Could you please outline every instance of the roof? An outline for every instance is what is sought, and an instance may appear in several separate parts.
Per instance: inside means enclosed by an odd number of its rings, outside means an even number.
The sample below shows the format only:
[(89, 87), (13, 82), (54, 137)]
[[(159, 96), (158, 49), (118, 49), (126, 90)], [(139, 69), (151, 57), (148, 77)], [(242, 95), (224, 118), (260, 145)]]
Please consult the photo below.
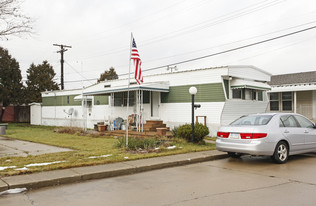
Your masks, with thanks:
[(316, 82), (316, 71), (312, 71), (310, 72), (292, 73), (291, 74), (275, 75), (271, 76), (271, 81), (267, 83), (270, 85), (276, 85), (293, 84), (312, 83)]
[(154, 91), (165, 92), (169, 92), (169, 83), (167, 82), (152, 82), (150, 83), (144, 83), (141, 85), (136, 84), (132, 85), (129, 86), (125, 85), (120, 86), (103, 88), (102, 90), (97, 90), (88, 92), (84, 92), (83, 95), (92, 95), (109, 94), (115, 92), (135, 91), (139, 90), (146, 91)]

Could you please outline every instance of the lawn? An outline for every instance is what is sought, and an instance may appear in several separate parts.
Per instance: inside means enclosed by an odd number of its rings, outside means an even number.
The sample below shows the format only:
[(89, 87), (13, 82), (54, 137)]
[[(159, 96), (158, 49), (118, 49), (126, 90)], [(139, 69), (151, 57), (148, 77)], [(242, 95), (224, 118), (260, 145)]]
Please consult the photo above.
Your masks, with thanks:
[[(0, 176), (14, 175), (67, 168), (103, 164), (139, 159), (176, 154), (209, 150), (215, 149), (215, 144), (197, 144), (187, 143), (185, 140), (177, 138), (172, 138), (169, 144), (176, 146), (174, 149), (161, 148), (153, 152), (146, 153), (142, 153), (127, 151), (123, 148), (119, 148), (116, 146), (119, 141), (117, 138), (104, 136), (94, 136), (75, 134), (63, 134), (54, 132), (55, 127), (39, 126), (33, 126), (26, 124), (9, 124), (7, 131), (6, 137), (33, 142), (74, 149), (73, 151), (47, 154), (34, 156), (29, 154), (27, 157), (8, 157), (0, 158)], [(26, 165), (40, 163), (50, 163), (55, 161), (56, 163), (48, 165), (26, 167), (28, 168), (25, 170), (15, 170), (18, 168), (24, 168)], [(1, 170), (1, 167), (15, 167)]]

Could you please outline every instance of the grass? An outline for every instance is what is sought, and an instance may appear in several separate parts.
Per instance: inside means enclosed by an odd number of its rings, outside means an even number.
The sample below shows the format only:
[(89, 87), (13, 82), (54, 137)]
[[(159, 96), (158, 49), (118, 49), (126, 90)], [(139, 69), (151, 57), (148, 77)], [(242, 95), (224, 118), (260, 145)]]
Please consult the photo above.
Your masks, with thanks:
[[(196, 144), (188, 143), (182, 139), (173, 139), (171, 143), (177, 147), (171, 150), (166, 149), (162, 149), (156, 152), (139, 154), (141, 153), (133, 153), (122, 148), (117, 147), (119, 140), (113, 137), (99, 136), (100, 137), (90, 136), (83, 136), (78, 133), (74, 134), (58, 133), (54, 132), (55, 127), (41, 126), (33, 126), (26, 124), (9, 124), (7, 131), (6, 137), (33, 142), (74, 149), (72, 151), (47, 154), (32, 156), (34, 155), (29, 155), (26, 157), (6, 157), (0, 158), (0, 167), (15, 166), (17, 167), (3, 170), (0, 170), (0, 176), (5, 176), (29, 173), (52, 170), (75, 167), (103, 164), (139, 159), (162, 156), (184, 153), (202, 151), (215, 149), (215, 144)], [(17, 168), (22, 168), (28, 164), (37, 163), (54, 162), (56, 161), (62, 161), (64, 162), (44, 166), (28, 167), (28, 170), (14, 170)], [(90, 159), (91, 156), (100, 156), (102, 155), (112, 155), (107, 157)]]

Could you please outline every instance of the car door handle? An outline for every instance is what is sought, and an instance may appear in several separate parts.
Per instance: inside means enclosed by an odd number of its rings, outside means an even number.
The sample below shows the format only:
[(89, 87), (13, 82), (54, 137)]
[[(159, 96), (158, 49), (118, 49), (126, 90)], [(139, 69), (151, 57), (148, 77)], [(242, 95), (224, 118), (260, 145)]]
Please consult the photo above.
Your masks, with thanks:
[(287, 130), (285, 130), (284, 133), (289, 133), (289, 131)]
[(309, 132), (305, 130), (304, 133), (309, 133)]

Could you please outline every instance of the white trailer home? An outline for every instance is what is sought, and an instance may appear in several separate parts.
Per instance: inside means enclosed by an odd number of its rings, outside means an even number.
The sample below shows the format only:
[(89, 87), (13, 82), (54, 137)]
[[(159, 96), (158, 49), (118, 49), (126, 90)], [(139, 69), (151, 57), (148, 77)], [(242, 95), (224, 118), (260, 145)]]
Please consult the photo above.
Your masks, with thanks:
[(88, 87), (83, 90), (58, 91), (44, 92), (42, 94), (43, 101), (42, 108), (42, 125), (78, 126), (92, 128), (97, 122), (104, 121), (109, 123), (118, 117), (126, 119), (127, 115), (127, 92), (129, 89), (129, 115), (137, 114), (141, 114), (140, 121), (144, 120), (158, 119), (163, 121), (168, 127), (172, 128), (179, 125), (191, 122), (191, 96), (189, 93), (189, 88), (194, 85), (197, 89), (197, 93), (195, 96), (195, 103), (202, 106), (194, 111), (199, 122), (205, 122), (214, 136), (219, 126), (227, 124), (240, 116), (251, 113), (265, 112), (268, 104), (267, 91), (271, 89), (267, 83), (270, 79), (270, 74), (262, 70), (252, 66), (225, 66), (219, 67), (144, 76), (144, 84), (139, 85), (132, 79), (128, 88), (128, 79), (121, 79), (102, 82)]

